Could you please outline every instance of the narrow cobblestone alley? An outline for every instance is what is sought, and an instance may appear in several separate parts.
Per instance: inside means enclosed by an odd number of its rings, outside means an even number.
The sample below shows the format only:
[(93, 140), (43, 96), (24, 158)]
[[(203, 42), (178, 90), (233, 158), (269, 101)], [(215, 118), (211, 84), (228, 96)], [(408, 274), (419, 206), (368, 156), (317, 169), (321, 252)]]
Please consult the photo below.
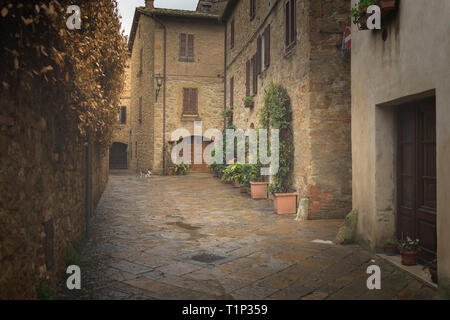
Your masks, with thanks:
[[(294, 216), (276, 216), (269, 201), (253, 201), (250, 197), (206, 174), (190, 174), (185, 176), (141, 178), (132, 175), (112, 174), (91, 225), (89, 241), (83, 251), (82, 289), (76, 293), (61, 291), (62, 298), (93, 299), (430, 299), (436, 294), (434, 290), (384, 261), (375, 258), (356, 246), (344, 246), (317, 242), (313, 240), (333, 241), (341, 221), (294, 221)], [(382, 290), (368, 290), (366, 286), (367, 275), (366, 270), (370, 264), (380, 265), (382, 273)]]

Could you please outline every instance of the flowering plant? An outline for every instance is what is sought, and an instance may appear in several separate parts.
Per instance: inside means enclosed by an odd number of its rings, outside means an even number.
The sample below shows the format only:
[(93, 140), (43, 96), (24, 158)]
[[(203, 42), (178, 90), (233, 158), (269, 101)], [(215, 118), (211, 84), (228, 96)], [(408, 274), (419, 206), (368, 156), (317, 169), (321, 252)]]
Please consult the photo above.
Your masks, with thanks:
[(378, 1), (374, 0), (360, 0), (351, 10), (351, 17), (353, 18), (353, 22), (356, 26), (359, 22), (360, 18), (366, 15), (368, 7), (372, 5), (376, 5)]
[(416, 239), (414, 240), (409, 237), (407, 237), (406, 240), (402, 240), (398, 241), (398, 248), (400, 252), (415, 252), (419, 251), (419, 244), (420, 240), (418, 239)]

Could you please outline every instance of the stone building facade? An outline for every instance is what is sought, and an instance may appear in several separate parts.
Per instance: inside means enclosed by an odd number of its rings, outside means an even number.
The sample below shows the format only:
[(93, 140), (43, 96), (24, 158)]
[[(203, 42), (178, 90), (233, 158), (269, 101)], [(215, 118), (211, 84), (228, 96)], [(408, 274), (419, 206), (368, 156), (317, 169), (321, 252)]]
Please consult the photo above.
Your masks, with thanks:
[(112, 139), (112, 144), (110, 150), (110, 169), (128, 169), (130, 161), (131, 129), (130, 121), (131, 113), (131, 74), (130, 57), (127, 62), (124, 78), (124, 89), (121, 98), (120, 106), (118, 106), (118, 110), (116, 122), (113, 126)]
[(446, 0), (400, 1), (397, 13), (389, 19), (382, 18), (384, 31), (359, 31), (355, 25), (352, 29), (352, 125), (353, 183), (353, 206), (358, 212), (358, 238), (373, 248), (381, 248), (384, 241), (409, 236), (421, 240), (421, 258), (429, 260), (437, 256), (439, 286), (450, 286), (450, 201), (449, 193), (450, 187), (450, 107), (450, 77), (448, 55), (450, 48), (448, 33), (450, 29), (450, 2)]
[(194, 120), (201, 120), (204, 130), (211, 128), (223, 129), (222, 117), (224, 93), (224, 78), (223, 67), (224, 55), (223, 26), (219, 22), (215, 4), (224, 1), (205, 1), (214, 5), (210, 12), (161, 9), (155, 9), (152, 1), (146, 1), (146, 8), (137, 8), (130, 36), (129, 47), (131, 54), (131, 124), (130, 167), (136, 171), (149, 169), (156, 174), (162, 174), (170, 162), (170, 153), (176, 142), (172, 140), (172, 132), (183, 127), (194, 135)]
[[(309, 202), (307, 215), (308, 219), (339, 218), (344, 217), (351, 209), (351, 168), (350, 115), (350, 63), (341, 56), (342, 35), (343, 27), (341, 23), (347, 17), (350, 6), (350, 0), (327, 1), (323, 0), (297, 0), (249, 1), (229, 0), (221, 19), (226, 25), (226, 106), (234, 111), (233, 121), (236, 126), (245, 130), (251, 127), (259, 128), (257, 111), (264, 102), (264, 90), (272, 82), (279, 84), (286, 89), (290, 97), (293, 114), (293, 122), (295, 155), (293, 179), (300, 199), (305, 199)], [(247, 96), (252, 96), (256, 105), (252, 108), (245, 108), (242, 100)]]

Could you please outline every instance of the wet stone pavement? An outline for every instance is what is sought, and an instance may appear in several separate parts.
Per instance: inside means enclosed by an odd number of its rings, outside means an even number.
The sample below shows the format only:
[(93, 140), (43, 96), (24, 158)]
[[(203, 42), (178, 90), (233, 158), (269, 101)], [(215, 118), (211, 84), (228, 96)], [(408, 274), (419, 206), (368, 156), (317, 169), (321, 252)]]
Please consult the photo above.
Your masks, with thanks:
[[(95, 218), (91, 221), (90, 237), (82, 253), (84, 261), (82, 268), (82, 289), (71, 291), (60, 289), (61, 299), (288, 299), (432, 299), (437, 292), (400, 270), (362, 250), (357, 246), (343, 246), (314, 242), (314, 240), (333, 240), (342, 221), (295, 221), (293, 215), (281, 216), (274, 214), (271, 202), (251, 200), (248, 194), (240, 194), (239, 189), (226, 184), (208, 174), (193, 173), (186, 176), (139, 178), (131, 174), (112, 174), (107, 188), (97, 208)], [(382, 290), (368, 290), (366, 284), (368, 276), (365, 269), (372, 264), (380, 265)]]

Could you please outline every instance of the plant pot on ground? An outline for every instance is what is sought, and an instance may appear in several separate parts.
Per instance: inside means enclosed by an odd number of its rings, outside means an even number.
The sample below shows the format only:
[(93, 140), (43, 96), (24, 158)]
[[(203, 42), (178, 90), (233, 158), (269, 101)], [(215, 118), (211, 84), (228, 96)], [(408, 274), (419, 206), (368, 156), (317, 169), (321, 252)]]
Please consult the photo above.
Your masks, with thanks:
[(274, 205), (276, 213), (281, 215), (284, 214), (295, 214), (297, 211), (297, 193), (275, 193), (274, 196)]
[(252, 199), (267, 199), (268, 197), (268, 190), (267, 192), (268, 186), (268, 182), (250, 182), (251, 196)]
[(423, 270), (428, 269), (429, 273), (430, 273), (431, 279), (433, 283), (438, 284), (438, 280), (437, 265), (437, 259), (435, 259), (431, 261), (424, 264), (426, 265), (422, 268), (425, 269)]
[(174, 173), (174, 167), (169, 167), (168, 170), (168, 176), (172, 176)]
[(240, 193), (247, 193), (247, 187), (242, 185), (241, 183), (240, 188)]
[(398, 243), (398, 248), (400, 252), (402, 260), (402, 264), (406, 266), (412, 266), (417, 264), (417, 256), (419, 249), (419, 239), (413, 240), (407, 236), (406, 240), (400, 240)]
[(389, 256), (394, 256), (398, 254), (397, 246), (394, 241), (392, 241), (388, 240), (384, 242), (384, 253)]

